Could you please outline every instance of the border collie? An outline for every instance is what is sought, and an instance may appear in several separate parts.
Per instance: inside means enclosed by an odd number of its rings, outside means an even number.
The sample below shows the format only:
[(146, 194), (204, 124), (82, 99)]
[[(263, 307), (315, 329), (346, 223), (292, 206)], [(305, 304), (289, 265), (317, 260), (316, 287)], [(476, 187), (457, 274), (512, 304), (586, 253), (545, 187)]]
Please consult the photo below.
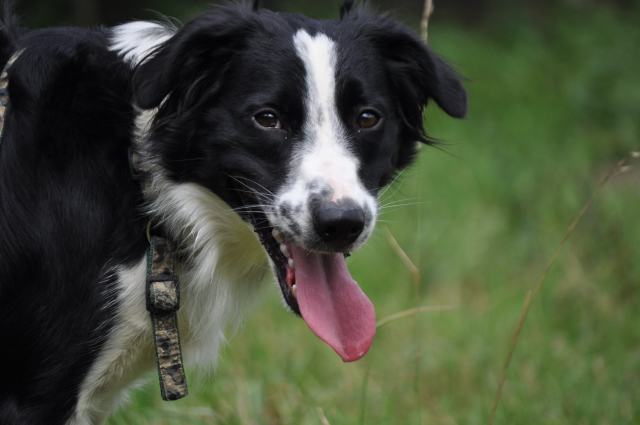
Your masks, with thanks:
[[(300, 15), (265, 11), (256, 2), (221, 7), (198, 16), (179, 29), (151, 22), (135, 22), (106, 29), (56, 28), (27, 31), (19, 28), (10, 13), (5, 15), (0, 33), (0, 64), (16, 59), (8, 68), (8, 102), (0, 151), (0, 373), (0, 424), (101, 424), (130, 388), (155, 367), (151, 322), (145, 304), (147, 226), (174, 242), (181, 261), (180, 335), (186, 364), (214, 364), (226, 331), (238, 325), (267, 282), (276, 279), (285, 305), (347, 362), (364, 356), (376, 332), (374, 307), (347, 271), (345, 256), (362, 246), (374, 229), (378, 212), (377, 192), (412, 161), (419, 143), (431, 143), (424, 130), (422, 113), (430, 99), (452, 117), (461, 118), (466, 114), (466, 93), (456, 73), (408, 29), (385, 15), (375, 15), (348, 2), (341, 8), (339, 20), (315, 20)], [(138, 156), (143, 181), (134, 180), (128, 163), (131, 150)]]

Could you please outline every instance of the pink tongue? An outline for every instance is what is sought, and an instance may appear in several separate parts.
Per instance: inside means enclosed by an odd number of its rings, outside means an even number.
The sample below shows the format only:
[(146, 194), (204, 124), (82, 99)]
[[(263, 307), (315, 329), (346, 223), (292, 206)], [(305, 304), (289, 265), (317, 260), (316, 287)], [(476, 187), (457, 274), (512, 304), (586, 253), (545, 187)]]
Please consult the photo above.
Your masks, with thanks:
[(307, 251), (290, 243), (290, 247), (295, 263), (295, 278), (297, 298), (302, 316), (311, 330), (336, 351), (345, 362), (355, 361), (364, 356), (371, 346), (376, 330), (375, 312), (373, 305), (349, 274), (343, 254), (320, 254)]

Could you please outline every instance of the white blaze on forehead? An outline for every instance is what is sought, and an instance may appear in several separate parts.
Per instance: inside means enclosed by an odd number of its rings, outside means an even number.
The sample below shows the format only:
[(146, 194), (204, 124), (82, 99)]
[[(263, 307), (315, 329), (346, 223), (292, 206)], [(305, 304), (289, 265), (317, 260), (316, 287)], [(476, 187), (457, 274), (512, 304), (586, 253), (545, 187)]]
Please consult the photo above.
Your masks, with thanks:
[(362, 189), (357, 177), (358, 161), (354, 154), (348, 151), (346, 133), (338, 114), (335, 96), (337, 84), (335, 80), (337, 56), (335, 43), (323, 33), (312, 36), (304, 30), (299, 30), (294, 37), (294, 44), (298, 55), (305, 66), (307, 91), (305, 102), (307, 116), (304, 128), (305, 138), (305, 145), (300, 156), (301, 162), (297, 177), (296, 185), (319, 179), (325, 182), (333, 191), (332, 202), (347, 196), (362, 202)]
[[(338, 60), (336, 43), (325, 34), (319, 33), (313, 36), (301, 28), (295, 35), (293, 39), (295, 49), (305, 68), (305, 96), (304, 101), (305, 117), (302, 139), (297, 146), (297, 151), (291, 159), (289, 176), (282, 192), (277, 195), (276, 205), (284, 208), (275, 207), (273, 212), (268, 213), (269, 220), (278, 228), (295, 237), (304, 238), (314, 233), (314, 222), (311, 201), (319, 197), (324, 201), (336, 202), (342, 199), (350, 199), (362, 208), (368, 220), (357, 244), (364, 242), (372, 232), (377, 212), (377, 201), (365, 188), (358, 177), (359, 159), (349, 147), (350, 143), (347, 130), (339, 115), (336, 100), (336, 71)], [(326, 191), (331, 192), (331, 199), (327, 197)], [(297, 239), (297, 243), (304, 243), (304, 239)]]

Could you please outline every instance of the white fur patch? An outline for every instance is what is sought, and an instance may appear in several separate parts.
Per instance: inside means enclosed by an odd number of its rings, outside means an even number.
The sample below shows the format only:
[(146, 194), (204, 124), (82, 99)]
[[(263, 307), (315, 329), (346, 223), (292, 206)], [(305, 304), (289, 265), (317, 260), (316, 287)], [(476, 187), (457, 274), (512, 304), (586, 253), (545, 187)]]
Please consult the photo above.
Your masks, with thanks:
[(123, 268), (118, 271), (118, 309), (114, 325), (103, 347), (82, 384), (75, 413), (68, 425), (102, 424), (107, 416), (126, 396), (125, 390), (133, 385), (143, 372), (150, 370), (154, 365), (152, 341), (152, 328), (144, 297), (144, 283), (146, 275), (146, 259), (142, 259), (137, 265), (129, 269)]
[(181, 278), (184, 282), (181, 286), (183, 294), (181, 312), (185, 319), (180, 325), (181, 333), (191, 346), (186, 349), (185, 357), (206, 365), (217, 352), (222, 333), (230, 323), (236, 331), (249, 306), (253, 305), (261, 294), (260, 287), (265, 278), (271, 276), (265, 252), (253, 231), (227, 204), (207, 189), (195, 183), (174, 184), (159, 174), (153, 181), (150, 189), (155, 199), (151, 206), (155, 217), (159, 218), (170, 232), (174, 240), (182, 241), (181, 252), (187, 259)]
[(173, 36), (176, 30), (153, 22), (141, 21), (137, 21), (121, 25), (112, 28), (112, 42), (109, 49), (113, 51), (117, 51), (124, 61), (130, 63), (133, 68), (147, 57), (150, 52)]
[(362, 185), (358, 176), (359, 160), (349, 149), (347, 133), (338, 113), (335, 95), (336, 91), (336, 65), (338, 60), (335, 42), (321, 32), (312, 36), (304, 30), (299, 30), (294, 37), (294, 46), (305, 67), (307, 92), (305, 103), (307, 117), (304, 126), (304, 142), (303, 147), (292, 161), (292, 170), (284, 190), (278, 197), (277, 204), (288, 204), (295, 213), (295, 222), (278, 215), (278, 207), (269, 216), (270, 221), (289, 236), (296, 235), (294, 227), (302, 228), (302, 233), (311, 233), (313, 225), (309, 203), (309, 199), (314, 191), (329, 189), (332, 193), (330, 201), (335, 202), (349, 197), (367, 212), (366, 216), (371, 217), (355, 245), (360, 245), (368, 238), (373, 230), (377, 208), (377, 201)]

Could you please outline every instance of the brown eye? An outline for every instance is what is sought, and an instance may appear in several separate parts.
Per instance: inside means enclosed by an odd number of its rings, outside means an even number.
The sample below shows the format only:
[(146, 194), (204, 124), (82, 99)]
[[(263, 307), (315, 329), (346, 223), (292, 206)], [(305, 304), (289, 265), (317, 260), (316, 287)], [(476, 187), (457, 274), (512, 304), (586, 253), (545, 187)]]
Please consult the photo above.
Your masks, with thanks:
[(253, 119), (261, 126), (267, 128), (273, 128), (277, 129), (282, 127), (281, 123), (278, 117), (274, 113), (268, 112), (263, 112), (256, 115)]
[(367, 129), (374, 127), (378, 123), (380, 118), (373, 112), (369, 111), (364, 111), (366, 112), (361, 113), (357, 120), (357, 123), (360, 128)]

